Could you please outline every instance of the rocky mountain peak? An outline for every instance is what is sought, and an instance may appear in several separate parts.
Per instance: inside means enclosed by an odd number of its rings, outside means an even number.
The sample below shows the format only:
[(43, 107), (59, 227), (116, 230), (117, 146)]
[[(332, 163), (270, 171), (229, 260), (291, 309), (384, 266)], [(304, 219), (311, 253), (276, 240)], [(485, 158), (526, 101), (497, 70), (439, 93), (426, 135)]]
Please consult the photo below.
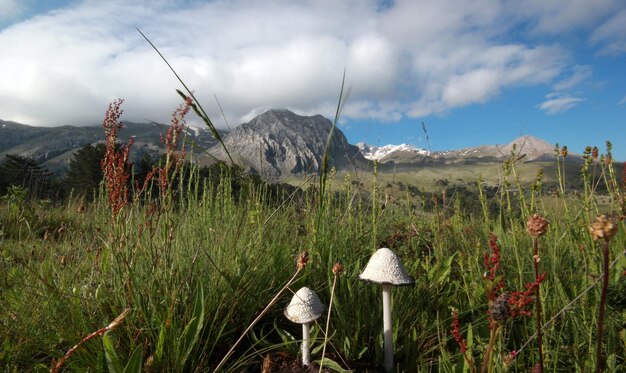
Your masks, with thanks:
[[(328, 136), (332, 128), (332, 122), (321, 115), (307, 116), (298, 115), (287, 109), (272, 109), (235, 128), (224, 140), (225, 146), (234, 157), (236, 162), (249, 168), (270, 180), (276, 180), (289, 174), (317, 173), (320, 169)], [(346, 165), (352, 160), (363, 160), (358, 148), (349, 144), (345, 135), (336, 127), (331, 145), (330, 163), (338, 167)], [(224, 151), (220, 149), (215, 152), (217, 157), (224, 158)]]

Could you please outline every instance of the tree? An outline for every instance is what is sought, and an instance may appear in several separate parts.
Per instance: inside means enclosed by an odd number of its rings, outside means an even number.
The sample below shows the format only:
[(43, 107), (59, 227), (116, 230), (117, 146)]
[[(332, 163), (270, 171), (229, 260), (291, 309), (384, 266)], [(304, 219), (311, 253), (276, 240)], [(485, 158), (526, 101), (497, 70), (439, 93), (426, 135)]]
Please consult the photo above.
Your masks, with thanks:
[(0, 194), (4, 195), (10, 186), (20, 186), (28, 190), (27, 198), (41, 198), (48, 197), (53, 193), (50, 189), (52, 174), (45, 168), (41, 166), (38, 162), (31, 158), (25, 157), (18, 155), (12, 155), (8, 154), (0, 166)]
[(70, 162), (68, 171), (64, 179), (64, 183), (68, 190), (73, 191), (73, 194), (90, 197), (94, 195), (94, 190), (96, 193), (103, 178), (101, 166), (101, 162), (106, 151), (106, 147), (104, 143), (99, 143), (94, 146), (90, 144), (85, 145), (75, 153), (73, 158)]

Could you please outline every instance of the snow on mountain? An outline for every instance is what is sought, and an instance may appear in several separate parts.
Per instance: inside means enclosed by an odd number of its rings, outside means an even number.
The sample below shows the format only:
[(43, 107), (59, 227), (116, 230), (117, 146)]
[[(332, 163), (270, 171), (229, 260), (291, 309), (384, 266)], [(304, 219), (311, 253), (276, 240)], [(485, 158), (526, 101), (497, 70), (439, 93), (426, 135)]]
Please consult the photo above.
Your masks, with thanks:
[(417, 155), (422, 155), (426, 156), (429, 155), (429, 151), (406, 144), (394, 145), (388, 145), (380, 146), (369, 145), (361, 142), (356, 144), (365, 158), (371, 160), (377, 160), (379, 161), (385, 159), (394, 154), (403, 153), (409, 153)]

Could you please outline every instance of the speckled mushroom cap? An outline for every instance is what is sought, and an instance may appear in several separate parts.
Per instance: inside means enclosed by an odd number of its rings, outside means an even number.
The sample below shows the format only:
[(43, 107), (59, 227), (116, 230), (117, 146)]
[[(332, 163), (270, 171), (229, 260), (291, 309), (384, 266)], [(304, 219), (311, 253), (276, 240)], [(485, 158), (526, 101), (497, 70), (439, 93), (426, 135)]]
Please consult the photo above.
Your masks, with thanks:
[(306, 287), (303, 287), (295, 293), (291, 301), (285, 309), (284, 314), (290, 321), (302, 324), (311, 322), (320, 317), (324, 310), (324, 307), (317, 295), (310, 289)]
[(414, 284), (414, 280), (406, 271), (402, 263), (396, 254), (395, 254), (388, 248), (380, 248), (371, 257), (364, 271), (359, 275), (359, 279), (377, 284), (408, 285)]

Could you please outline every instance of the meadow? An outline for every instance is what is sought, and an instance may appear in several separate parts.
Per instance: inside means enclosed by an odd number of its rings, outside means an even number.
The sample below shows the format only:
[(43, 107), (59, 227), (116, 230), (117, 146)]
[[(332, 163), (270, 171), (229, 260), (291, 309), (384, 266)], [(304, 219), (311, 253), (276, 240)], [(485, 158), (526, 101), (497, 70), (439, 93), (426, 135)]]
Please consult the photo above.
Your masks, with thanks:
[[(127, 159), (131, 146), (114, 147), (121, 112), (113, 104), (104, 120), (108, 150), (102, 165), (105, 178), (93, 202), (86, 196), (75, 196), (62, 203), (27, 199), (24, 190), (15, 187), (2, 197), (0, 244), (0, 365), (5, 372), (40, 371), (182, 372), (195, 371), (254, 372), (293, 371), (382, 372), (383, 346), (381, 287), (357, 279), (375, 250), (386, 246), (399, 256), (415, 285), (393, 288), (394, 369), (399, 372), (463, 372), (536, 371), (541, 363), (545, 371), (626, 371), (626, 236), (623, 219), (626, 212), (626, 170), (617, 169), (610, 157), (610, 143), (605, 156), (588, 149), (576, 193), (571, 191), (561, 173), (565, 154), (556, 153), (556, 190), (545, 188), (542, 172), (519, 178), (525, 167), (513, 155), (499, 167), (497, 184), (487, 193), (482, 180), (473, 180), (476, 194), (471, 208), (457, 195), (438, 192), (435, 184), (428, 198), (415, 199), (406, 188), (390, 188), (388, 179), (374, 171), (357, 175), (326, 170), (314, 187), (282, 189), (249, 177), (236, 167), (215, 166), (211, 177), (203, 178), (195, 167), (183, 173), (183, 163), (194, 155), (182, 153), (184, 117), (190, 107), (190, 100), (175, 115), (165, 137), (167, 153), (144, 185), (134, 185)], [(312, 325), (312, 363), (307, 368), (300, 365), (301, 326), (290, 322), (282, 313), (295, 292), (304, 286), (314, 290), (326, 307), (323, 316)]]

